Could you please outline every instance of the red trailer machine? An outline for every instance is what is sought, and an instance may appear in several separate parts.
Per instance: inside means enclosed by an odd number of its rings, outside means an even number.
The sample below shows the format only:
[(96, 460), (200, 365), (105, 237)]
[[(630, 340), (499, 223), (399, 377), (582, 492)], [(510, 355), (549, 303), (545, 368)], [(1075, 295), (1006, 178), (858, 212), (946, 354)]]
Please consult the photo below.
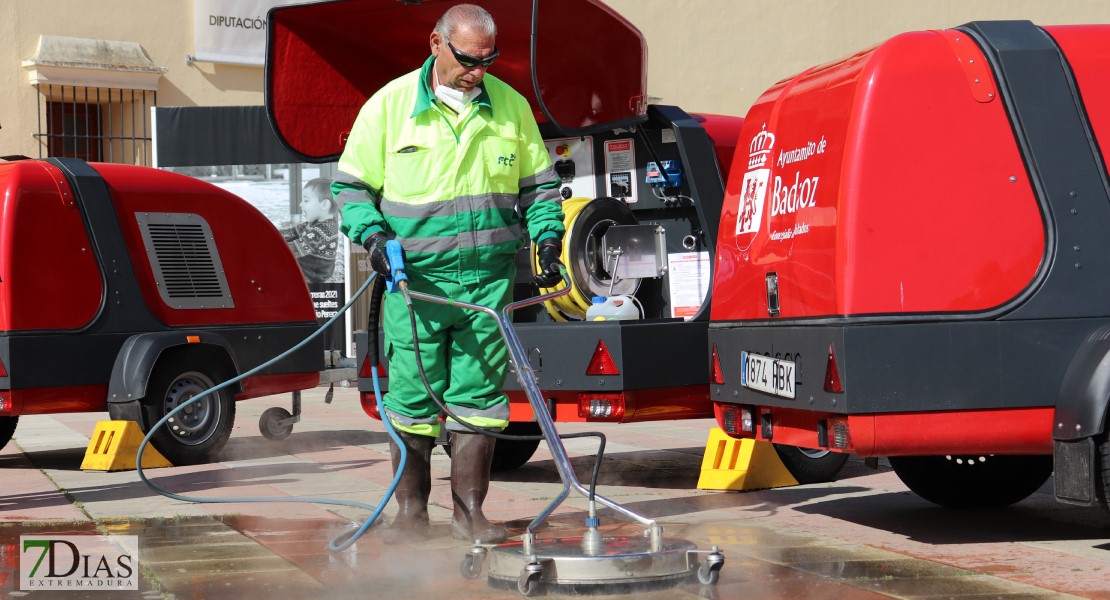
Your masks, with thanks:
[[(633, 295), (644, 311), (638, 320), (591, 322), (558, 307), (515, 314), (513, 319), (556, 421), (624, 422), (712, 417), (707, 349), (709, 273), (724, 190), (722, 171), (731, 161), (742, 118), (692, 115), (677, 107), (646, 105), (646, 46), (641, 32), (598, 0), (522, 3), (517, 0), (490, 0), (481, 3), (497, 20), (500, 57), (488, 73), (506, 81), (530, 100), (562, 186), (568, 229), (565, 258), (580, 297)], [(453, 3), (443, 0), (404, 4), (391, 0), (358, 0), (277, 7), (272, 11), (267, 63), (267, 106), (275, 130), (291, 151), (312, 162), (337, 160), (346, 135), (366, 98), (390, 80), (417, 67), (428, 53), (427, 39), (437, 19)], [(514, 375), (505, 382), (511, 409), (509, 433), (523, 435), (540, 433), (531, 409)], [(527, 461), (540, 443), (536, 441), (498, 441), (494, 470), (514, 469)], [(361, 372), (359, 387), (367, 412), (376, 416), (364, 335), (359, 340)], [(518, 265), (517, 298), (537, 295), (525, 250)], [(366, 68), (365, 56), (374, 55), (374, 68)], [(337, 30), (334, 23), (354, 24)]]
[(908, 487), (931, 502), (954, 506), (999, 506), (1019, 501), (1039, 488), (1054, 470), (1057, 499), (1080, 504), (1105, 503), (1110, 492), (1110, 450), (1106, 419), (1110, 382), (1110, 203), (1106, 154), (1110, 137), (1110, 25), (1039, 27), (1025, 21), (972, 23), (949, 30), (906, 33), (846, 59), (807, 70), (770, 88), (748, 112), (728, 181), (717, 252), (709, 340), (714, 369), (712, 395), (719, 424), (728, 434), (866, 457), (885, 456)]
[[(202, 391), (257, 366), (310, 335), (316, 328), (315, 312), (297, 262), (277, 230), (257, 209), (230, 193), (192, 178), (150, 168), (111, 164), (91, 164), (75, 159), (0, 161), (0, 387), (0, 447), (12, 438), (19, 415), (108, 410), (112, 418), (138, 421), (144, 431), (175, 407)], [(158, 430), (151, 442), (174, 465), (207, 462), (229, 437), (238, 400), (317, 386), (324, 363), (323, 345), (307, 345), (276, 365), (200, 401)]]

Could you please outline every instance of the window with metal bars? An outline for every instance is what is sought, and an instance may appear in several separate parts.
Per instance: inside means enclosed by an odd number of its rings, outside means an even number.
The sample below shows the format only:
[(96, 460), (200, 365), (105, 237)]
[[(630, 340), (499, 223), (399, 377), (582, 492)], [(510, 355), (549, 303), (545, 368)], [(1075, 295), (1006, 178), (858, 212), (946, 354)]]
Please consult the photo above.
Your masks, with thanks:
[(142, 165), (152, 164), (150, 108), (156, 105), (156, 92), (151, 90), (126, 89), (40, 84), (35, 86), (39, 92), (38, 133), (34, 135), (39, 141), (39, 157), (75, 157), (90, 161)]

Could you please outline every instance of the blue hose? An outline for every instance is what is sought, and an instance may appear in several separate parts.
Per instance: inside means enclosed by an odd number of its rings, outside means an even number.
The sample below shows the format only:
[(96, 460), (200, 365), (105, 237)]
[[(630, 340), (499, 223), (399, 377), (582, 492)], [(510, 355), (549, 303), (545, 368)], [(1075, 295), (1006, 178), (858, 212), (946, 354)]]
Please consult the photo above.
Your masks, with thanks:
[[(369, 287), (377, 276), (374, 272), (370, 277), (345, 305), (331, 318), (314, 332), (296, 345), (266, 362), (238, 376), (204, 391), (178, 406), (167, 414), (151, 427), (139, 446), (136, 455), (136, 466), (139, 477), (147, 486), (163, 496), (182, 501), (200, 503), (267, 503), (288, 502), (339, 505), (365, 509), (373, 512), (368, 519), (355, 531), (341, 535), (329, 543), (328, 550), (334, 552), (343, 551), (350, 547), (374, 524), (396, 489), (407, 462), (407, 452), (406, 447), (387, 418), (382, 419), (388, 434), (400, 450), (401, 458), (393, 480), (378, 506), (352, 501), (323, 498), (297, 497), (281, 498), (260, 497), (220, 498), (187, 496), (176, 494), (159, 486), (147, 478), (142, 467), (142, 455), (155, 431), (178, 413), (194, 402), (256, 373), (289, 355), (320, 335), (348, 310)], [(379, 414), (385, 415), (377, 370), (373, 368), (372, 376), (376, 402)]]

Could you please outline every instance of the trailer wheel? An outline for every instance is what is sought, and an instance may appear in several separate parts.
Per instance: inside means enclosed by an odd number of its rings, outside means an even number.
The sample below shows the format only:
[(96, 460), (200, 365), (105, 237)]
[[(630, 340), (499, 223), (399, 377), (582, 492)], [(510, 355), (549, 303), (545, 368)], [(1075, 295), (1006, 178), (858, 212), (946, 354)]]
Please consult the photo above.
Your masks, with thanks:
[(841, 470), (849, 458), (848, 454), (823, 450), (818, 450), (786, 445), (774, 444), (775, 450), (783, 463), (797, 481), (801, 484), (822, 483), (832, 481)]
[(13, 437), (18, 423), (18, 416), (4, 416), (0, 418), (0, 449), (1, 451)]
[(896, 474), (909, 489), (926, 500), (942, 506), (960, 508), (991, 508), (1007, 506), (1020, 501), (1036, 491), (1052, 474), (1053, 460), (1051, 455), (984, 455), (962, 456), (938, 456), (888, 457)]
[(292, 414), (288, 411), (281, 407), (272, 407), (264, 411), (259, 420), (259, 428), (262, 435), (269, 440), (278, 441), (288, 438), (293, 429), (293, 423), (284, 423), (292, 418)]
[(1110, 430), (1095, 438), (1096, 444), (1096, 451), (1095, 478), (1096, 492), (1099, 496), (1099, 501), (1103, 508), (1110, 510)]
[[(168, 421), (151, 436), (151, 443), (174, 465), (190, 465), (211, 462), (230, 437), (235, 415), (235, 403), (231, 392), (226, 388), (210, 394), (188, 406)], [(179, 353), (166, 356), (157, 364), (151, 377), (142, 406), (144, 427), (147, 431), (172, 410), (221, 382), (220, 369), (215, 361), (204, 355)]]

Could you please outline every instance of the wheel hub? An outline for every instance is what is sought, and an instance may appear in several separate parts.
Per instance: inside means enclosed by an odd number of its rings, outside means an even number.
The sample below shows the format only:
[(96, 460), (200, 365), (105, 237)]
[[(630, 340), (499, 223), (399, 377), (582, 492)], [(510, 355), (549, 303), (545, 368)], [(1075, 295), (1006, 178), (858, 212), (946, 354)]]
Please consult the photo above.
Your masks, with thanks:
[[(189, 404), (169, 420), (170, 430), (176, 438), (187, 444), (200, 444), (211, 435), (214, 425), (218, 422), (219, 404), (210, 396)], [(199, 376), (187, 374), (181, 376), (171, 384), (165, 399), (165, 413), (170, 413), (178, 407), (189, 402), (193, 398), (214, 385)]]

